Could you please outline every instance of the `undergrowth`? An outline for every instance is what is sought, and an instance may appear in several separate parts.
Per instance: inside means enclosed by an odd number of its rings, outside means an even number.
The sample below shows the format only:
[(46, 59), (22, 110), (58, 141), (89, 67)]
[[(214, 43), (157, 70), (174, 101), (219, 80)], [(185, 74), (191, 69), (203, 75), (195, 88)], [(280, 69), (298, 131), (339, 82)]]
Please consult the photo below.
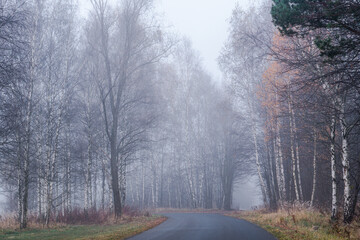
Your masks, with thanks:
[(28, 220), (28, 228), (23, 230), (19, 230), (19, 226), (16, 214), (12, 214), (4, 216), (0, 216), (0, 239), (27, 240), (49, 239), (54, 240), (84, 240), (93, 239), (106, 240), (115, 239), (120, 240), (128, 238), (154, 227), (166, 220), (166, 218), (160, 216), (152, 215), (147, 211), (141, 211), (135, 208), (124, 206), (121, 218), (115, 218), (110, 210), (80, 209), (73, 209), (67, 212), (61, 212), (51, 215), (50, 220), (50, 224), (46, 227), (44, 219), (40, 216), (35, 215), (30, 213)]
[[(149, 212), (139, 210), (135, 208), (128, 206), (123, 207), (122, 218), (115, 218), (114, 215), (110, 209), (101, 210), (91, 209), (85, 209), (75, 208), (70, 211), (61, 211), (51, 214), (50, 218), (49, 225), (47, 225), (45, 220), (44, 215), (39, 215), (31, 213), (28, 214), (28, 228), (31, 229), (54, 228), (60, 228), (69, 225), (94, 225), (115, 224), (124, 222), (128, 222), (132, 220), (132, 218), (144, 216), (150, 216)], [(15, 230), (19, 228), (18, 217), (16, 213), (0, 216), (0, 229), (10, 229)]]

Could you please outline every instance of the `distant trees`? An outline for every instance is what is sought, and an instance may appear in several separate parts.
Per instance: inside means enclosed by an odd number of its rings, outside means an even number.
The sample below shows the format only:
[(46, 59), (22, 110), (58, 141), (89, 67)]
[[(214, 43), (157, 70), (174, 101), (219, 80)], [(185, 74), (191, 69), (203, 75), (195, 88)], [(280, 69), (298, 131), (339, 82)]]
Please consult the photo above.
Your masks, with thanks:
[(48, 225), (52, 222), (65, 219), (80, 208), (84, 214), (94, 210), (111, 211), (116, 217), (120, 217), (125, 204), (147, 207), (231, 208), (233, 186), (236, 181), (252, 172), (242, 167), (249, 164), (247, 152), (249, 148), (246, 119), (242, 118), (237, 103), (228, 97), (228, 93), (215, 84), (203, 68), (199, 57), (188, 40), (176, 39), (164, 31), (153, 12), (153, 2), (148, 0), (122, 0), (115, 7), (104, 0), (91, 0), (92, 8), (84, 22), (79, 20), (75, 0), (53, 1), (44, 0), (14, 1), (0, 1), (0, 97), (0, 169), (1, 189), (7, 192), (9, 211), (17, 211), (20, 228), (26, 228), (29, 211), (36, 216), (38, 221)]
[(264, 147), (264, 137), (259, 128), (263, 123), (258, 109), (262, 107), (255, 97), (257, 93), (257, 89), (261, 87), (262, 74), (265, 70), (267, 62), (265, 56), (267, 50), (266, 47), (271, 44), (271, 32), (273, 28), (269, 19), (269, 14), (265, 13), (268, 9), (264, 7), (260, 10), (253, 8), (248, 12), (244, 12), (238, 5), (235, 9), (231, 20), (230, 35), (228, 40), (219, 59), (219, 63), (223, 71), (225, 76), (229, 81), (228, 86), (233, 97), (238, 110), (246, 118), (246, 122), (250, 124), (252, 148), (252, 157), (257, 167), (257, 174), (265, 202), (269, 201), (268, 194), (270, 189), (267, 189), (263, 164), (264, 159), (261, 153)]
[(240, 153), (242, 140), (246, 138), (241, 135), (236, 127), (241, 121), (237, 120), (232, 106), (225, 96), (212, 82), (210, 76), (203, 70), (198, 56), (191, 47), (191, 43), (187, 40), (182, 40), (177, 44), (171, 57), (171, 62), (161, 65), (156, 86), (159, 97), (160, 118), (154, 129), (149, 132), (152, 141), (148, 143), (148, 148), (140, 153), (150, 159), (150, 168), (146, 168), (146, 162), (140, 161), (131, 166), (129, 198), (129, 203), (142, 206), (182, 208), (231, 208), (233, 186), (235, 182), (241, 175), (241, 164), (245, 165), (247, 158)]

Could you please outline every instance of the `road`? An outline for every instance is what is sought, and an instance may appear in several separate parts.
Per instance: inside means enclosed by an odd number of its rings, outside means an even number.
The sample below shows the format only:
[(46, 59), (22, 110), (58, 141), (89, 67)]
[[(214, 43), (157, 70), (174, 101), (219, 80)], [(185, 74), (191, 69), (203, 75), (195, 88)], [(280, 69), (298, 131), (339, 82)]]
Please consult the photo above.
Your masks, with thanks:
[(244, 220), (241, 220), (217, 214), (186, 213), (171, 213), (162, 215), (168, 217), (168, 220), (156, 227), (150, 230), (129, 239), (130, 240), (276, 240), (276, 238), (263, 229)]

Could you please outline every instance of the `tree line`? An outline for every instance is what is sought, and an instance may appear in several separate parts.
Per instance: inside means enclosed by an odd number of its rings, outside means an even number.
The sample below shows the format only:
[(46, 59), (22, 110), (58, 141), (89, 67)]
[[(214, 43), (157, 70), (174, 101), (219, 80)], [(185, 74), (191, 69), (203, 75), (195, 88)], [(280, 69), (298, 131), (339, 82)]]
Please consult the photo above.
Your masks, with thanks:
[(8, 0), (0, 2), (0, 85), (0, 177), (1, 189), (6, 195), (7, 210), (16, 213), (20, 228), (27, 228), (29, 215), (46, 225), (78, 209), (85, 212), (91, 210), (109, 211), (119, 218), (126, 204), (143, 208), (152, 207), (195, 208), (218, 208), (231, 209), (232, 191), (235, 181), (252, 173), (252, 161), (248, 149), (252, 149), (246, 129), (250, 126), (239, 110), (239, 106), (231, 100), (227, 91), (217, 84), (203, 68), (199, 54), (193, 49), (189, 40), (176, 36), (167, 30), (158, 18), (152, 0), (121, 0), (114, 5), (105, 0), (91, 0), (91, 9), (85, 18), (80, 16), (78, 7), (75, 0), (33, 0), (29, 1)]
[(327, 1), (287, 0), (282, 1), (274, 0), (245, 11), (238, 7), (234, 10), (230, 24), (229, 36), (219, 60), (233, 94), (233, 100), (241, 102), (246, 107), (249, 119), (252, 124), (252, 140), (255, 152), (259, 184), (263, 193), (264, 202), (271, 210), (298, 204), (329, 209), (332, 220), (342, 219), (346, 223), (351, 223), (355, 215), (360, 187), (359, 130), (359, 21), (359, 3), (355, 1)]

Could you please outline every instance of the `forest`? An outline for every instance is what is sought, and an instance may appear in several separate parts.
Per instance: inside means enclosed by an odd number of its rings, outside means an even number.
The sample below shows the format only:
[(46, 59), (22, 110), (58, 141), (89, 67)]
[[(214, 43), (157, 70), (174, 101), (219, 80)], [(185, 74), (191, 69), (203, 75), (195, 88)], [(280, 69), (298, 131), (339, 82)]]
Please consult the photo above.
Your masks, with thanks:
[(302, 205), (312, 209), (322, 209), (330, 213), (331, 219), (350, 224), (358, 213), (360, 185), (360, 91), (360, 1), (275, 0), (258, 2), (247, 9), (236, 6), (230, 18), (228, 35), (217, 61), (224, 77), (220, 83), (214, 79), (203, 64), (201, 57), (189, 39), (171, 32), (156, 12), (155, 2), (151, 0), (120, 0), (113, 4), (106, 0), (91, 0), (91, 10), (82, 17), (77, 0), (0, 0), (0, 190), (6, 198), (6, 212), (15, 213), (20, 229), (28, 228), (29, 218), (47, 225), (65, 219), (75, 211), (105, 211), (119, 218), (129, 206), (141, 209), (233, 209), (234, 185), (255, 175), (262, 194), (263, 207), (271, 211)]

